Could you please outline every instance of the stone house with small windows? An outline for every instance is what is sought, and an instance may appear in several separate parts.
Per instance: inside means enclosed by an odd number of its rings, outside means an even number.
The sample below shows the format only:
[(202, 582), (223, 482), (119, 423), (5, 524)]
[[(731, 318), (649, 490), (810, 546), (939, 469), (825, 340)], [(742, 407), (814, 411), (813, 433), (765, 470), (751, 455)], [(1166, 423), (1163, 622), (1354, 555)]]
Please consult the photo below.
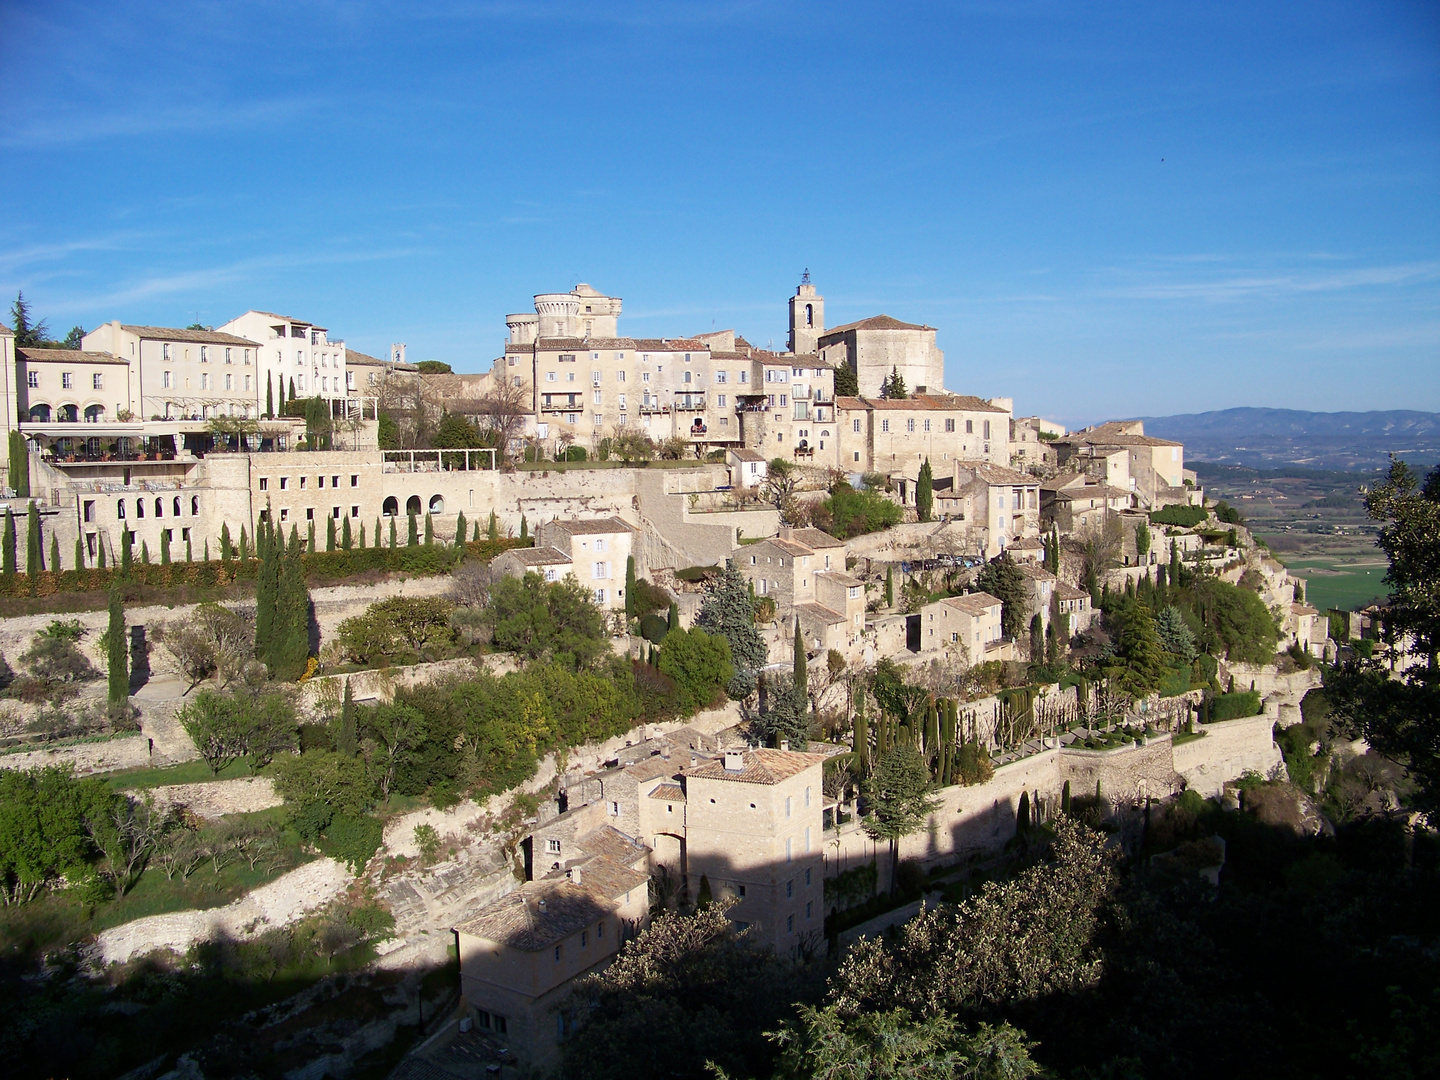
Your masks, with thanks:
[(537, 545), (550, 547), (569, 555), (570, 565), (579, 582), (590, 591), (595, 602), (602, 610), (624, 611), (627, 560), (633, 555), (635, 528), (617, 517), (596, 519), (556, 519), (541, 524), (537, 536)]
[(786, 527), (774, 537), (734, 548), (731, 558), (735, 566), (750, 581), (757, 597), (769, 597), (775, 601), (777, 620), (783, 623), (798, 617), (805, 640), (811, 648), (827, 650), (833, 648), (847, 654), (858, 643), (864, 630), (865, 591), (863, 582), (846, 572), (845, 543), (814, 528), (793, 529)]
[(1037, 563), (1028, 561), (1015, 563), (1025, 579), (1029, 593), (1029, 600), (1027, 608), (1027, 628), (1030, 619), (1037, 614), (1041, 617), (1042, 625), (1048, 625), (1052, 617), (1052, 600), (1059, 583), (1056, 575)]
[(729, 469), (731, 487), (738, 489), (751, 489), (763, 486), (768, 476), (768, 462), (764, 455), (756, 450), (744, 447), (734, 447), (726, 451), (726, 458)]
[(1013, 653), (1006, 650), (1002, 627), (1002, 601), (984, 592), (942, 598), (925, 605), (920, 609), (921, 651), (946, 649), (963, 645), (971, 665), (994, 659), (1010, 659)]
[(219, 327), (219, 331), (241, 337), (256, 345), (256, 402), (262, 413), (267, 401), (267, 386), (274, 392), (277, 410), (282, 389), (287, 400), (291, 397), (291, 383), (296, 397), (320, 397), (331, 402), (341, 401), (351, 394), (365, 393), (349, 376), (347, 368), (347, 349), (343, 341), (330, 342), (326, 327), (301, 319), (269, 312), (250, 310)]
[(839, 466), (851, 472), (876, 472), (914, 482), (924, 460), (929, 459), (935, 475), (947, 474), (954, 460), (979, 461), (1009, 467), (1009, 408), (971, 395), (918, 394), (899, 400), (845, 396), (836, 399), (839, 439)]
[(957, 460), (952, 464), (947, 484), (936, 483), (932, 512), (935, 517), (965, 523), (974, 550), (982, 552), (987, 559), (996, 557), (1014, 541), (1023, 538), (1038, 539), (1040, 524), (1040, 480), (1005, 466), (974, 460)]
[[(20, 418), (31, 423), (61, 423), (112, 424), (131, 417), (129, 362), (108, 353), (61, 349), (17, 348), (15, 352), (16, 407)], [(84, 436), (84, 428), (77, 430), (77, 436)]]
[[(1184, 468), (1184, 447), (1181, 443), (1145, 435), (1143, 421), (1112, 421), (1068, 434), (1055, 441), (1058, 466), (1075, 469), (1077, 463), (1105, 459), (1108, 473), (1102, 482), (1115, 486), (1125, 486), (1135, 497), (1136, 504), (1140, 509), (1153, 510), (1173, 504), (1199, 503), (1201, 496), (1193, 474)], [(1109, 462), (1117, 456), (1124, 458), (1125, 484), (1117, 484), (1119, 467)]]
[(1067, 473), (1040, 484), (1042, 528), (1048, 529), (1053, 524), (1063, 536), (1082, 534), (1090, 530), (1103, 527), (1108, 516), (1130, 509), (1132, 504), (1132, 494), (1127, 490), (1101, 483), (1087, 483), (1083, 474)]
[(254, 340), (228, 332), (132, 325), (111, 321), (84, 335), (81, 349), (86, 353), (106, 353), (128, 364), (130, 410), (140, 419), (209, 419), (221, 416), (253, 418), (260, 416), (265, 401), (256, 363), (260, 348)]
[(1054, 589), (1055, 607), (1056, 616), (1064, 616), (1069, 635), (1073, 637), (1088, 630), (1093, 622), (1095, 613), (1092, 604), (1092, 598), (1088, 591), (1064, 582), (1057, 582)]
[(575, 572), (573, 563), (568, 553), (548, 545), (543, 547), (515, 548), (505, 551), (491, 560), (491, 568), (497, 574), (521, 578), (527, 573), (537, 573), (547, 582), (558, 581)]

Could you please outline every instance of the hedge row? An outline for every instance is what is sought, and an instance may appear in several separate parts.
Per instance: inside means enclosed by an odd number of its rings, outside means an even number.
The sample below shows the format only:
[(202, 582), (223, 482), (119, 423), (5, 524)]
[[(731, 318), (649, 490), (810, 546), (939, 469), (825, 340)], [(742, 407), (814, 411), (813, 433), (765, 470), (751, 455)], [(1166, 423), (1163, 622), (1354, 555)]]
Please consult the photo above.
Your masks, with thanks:
[[(462, 551), (454, 546), (443, 544), (322, 551), (301, 556), (307, 577), (340, 578), (376, 571), (402, 572), (420, 575), (446, 573), (467, 556), (488, 560), (511, 548), (532, 546), (532, 539), (509, 538), (465, 543)], [(259, 562), (253, 557), (243, 563), (237, 558), (227, 562), (216, 560), (162, 564), (132, 562), (129, 581), (139, 585), (159, 588), (184, 586), (199, 587), (227, 586), (238, 580), (254, 580)], [(121, 573), (116, 567), (38, 573), (34, 578), (22, 573), (0, 577), (0, 598), (47, 597), (62, 593), (106, 591)]]
[(1236, 691), (1229, 693), (1216, 695), (1209, 701), (1207, 722), (1212, 723), (1233, 719), (1259, 715), (1263, 710), (1259, 691)]
[(1149, 519), (1152, 524), (1169, 525), (1192, 528), (1208, 518), (1208, 511), (1202, 507), (1187, 505), (1170, 505), (1149, 514)]

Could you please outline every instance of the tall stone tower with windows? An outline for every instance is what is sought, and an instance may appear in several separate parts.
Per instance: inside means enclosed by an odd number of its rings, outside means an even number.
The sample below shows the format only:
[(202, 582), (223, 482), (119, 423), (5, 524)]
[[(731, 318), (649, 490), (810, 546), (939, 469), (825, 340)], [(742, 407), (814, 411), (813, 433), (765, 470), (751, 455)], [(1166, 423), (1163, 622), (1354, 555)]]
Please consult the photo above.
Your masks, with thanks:
[(816, 354), (819, 336), (824, 333), (824, 299), (817, 294), (807, 269), (804, 273), (795, 295), (789, 301), (790, 326), (788, 346), (792, 354)]

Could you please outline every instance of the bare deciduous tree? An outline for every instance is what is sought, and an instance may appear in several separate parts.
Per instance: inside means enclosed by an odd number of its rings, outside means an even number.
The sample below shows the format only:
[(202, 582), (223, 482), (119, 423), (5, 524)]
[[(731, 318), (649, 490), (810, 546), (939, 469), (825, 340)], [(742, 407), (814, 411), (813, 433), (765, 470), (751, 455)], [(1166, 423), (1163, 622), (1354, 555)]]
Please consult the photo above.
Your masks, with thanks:
[(517, 443), (524, 428), (526, 418), (532, 415), (534, 402), (531, 390), (525, 385), (506, 380), (502, 376), (495, 379), (494, 385), (475, 402), (476, 416), (483, 429), (492, 433), (499, 456), (503, 460), (509, 460), (511, 446)]

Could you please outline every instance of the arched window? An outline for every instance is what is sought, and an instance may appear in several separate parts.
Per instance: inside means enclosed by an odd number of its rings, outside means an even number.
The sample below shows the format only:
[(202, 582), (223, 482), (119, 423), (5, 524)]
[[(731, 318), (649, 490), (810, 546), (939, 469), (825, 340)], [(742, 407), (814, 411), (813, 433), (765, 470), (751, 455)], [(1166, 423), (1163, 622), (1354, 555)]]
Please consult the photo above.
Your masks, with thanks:
[(406, 509), (407, 515), (413, 515), (418, 516), (423, 512), (421, 500), (419, 496), (412, 496), (407, 500)]
[(143, 498), (137, 498), (135, 506), (136, 516), (138, 518), (144, 518), (145, 514), (144, 515), (145, 506)]
[(45, 404), (37, 404), (30, 409), (30, 421), (33, 423), (48, 423), (51, 419), (51, 409), (49, 405)]
[(157, 497), (155, 501), (155, 518), (163, 518), (164, 503), (162, 498)]
[(198, 496), (193, 496), (191, 502), (191, 512), (192, 516), (198, 516), (200, 509), (200, 501)]
[(182, 515), (182, 507), (180, 497), (175, 497), (173, 501), (173, 516), (178, 517)]
[(56, 419), (59, 422), (72, 423), (78, 422), (79, 416), (77, 405), (72, 404), (59, 406), (56, 413)]
[(98, 423), (103, 421), (104, 413), (104, 407), (101, 405), (91, 405), (86, 408), (84, 412), (85, 423)]
[(813, 327), (813, 306), (808, 303), (805, 307), (805, 327)]
[(387, 517), (393, 517), (398, 515), (398, 501), (396, 497), (390, 496), (383, 501), (382, 508), (382, 514)]
[(429, 499), (429, 509), (431, 513), (443, 514), (445, 511), (445, 505), (443, 497), (438, 494)]
[(125, 499), (121, 499), (117, 501), (116, 513), (118, 519), (125, 519), (126, 515)]

